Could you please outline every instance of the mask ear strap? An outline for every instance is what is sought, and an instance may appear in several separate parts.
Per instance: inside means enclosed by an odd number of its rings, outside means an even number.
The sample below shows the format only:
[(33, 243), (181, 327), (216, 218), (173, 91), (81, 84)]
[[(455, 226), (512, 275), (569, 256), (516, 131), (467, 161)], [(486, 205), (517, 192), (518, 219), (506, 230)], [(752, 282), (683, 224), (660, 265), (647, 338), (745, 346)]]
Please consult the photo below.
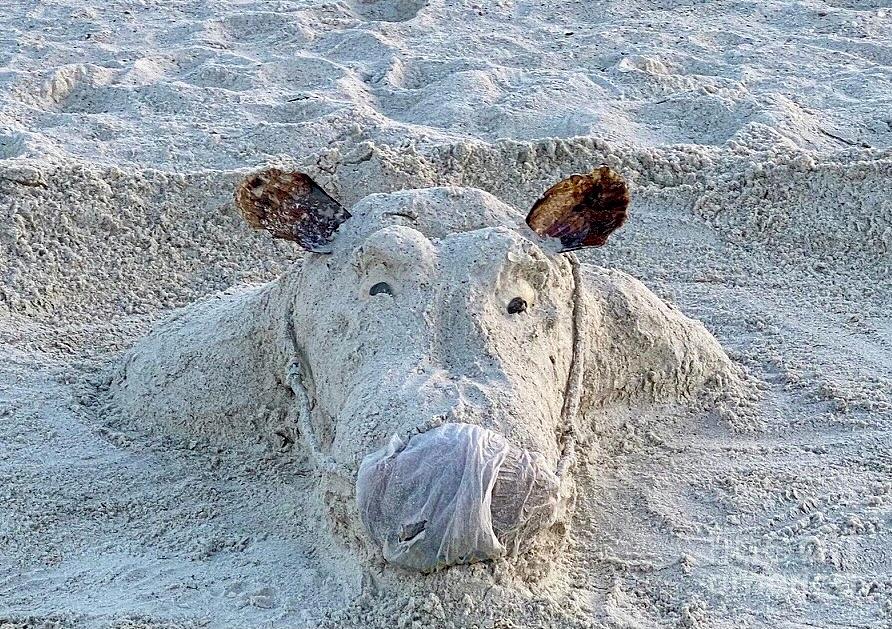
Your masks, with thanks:
[(292, 313), (289, 311), (287, 315), (286, 352), (290, 357), (285, 368), (285, 380), (295, 397), (296, 407), (292, 410), (297, 414), (296, 421), (300, 437), (303, 439), (310, 452), (310, 457), (316, 469), (321, 472), (347, 479), (352, 485), (357, 473), (340, 464), (324, 451), (313, 426), (312, 413), (315, 406), (311, 401), (304, 379), (308, 376), (297, 342), (296, 335), (294, 330)]
[(273, 167), (250, 175), (244, 179), (235, 192), (236, 204), (244, 218), (253, 228), (266, 230), (274, 237), (294, 241), (308, 251), (319, 253), (331, 253), (330, 246), (334, 233), (343, 222), (350, 218), (351, 214), (307, 175), (296, 171), (288, 172)]
[(609, 235), (625, 223), (629, 201), (629, 192), (626, 183), (618, 173), (604, 165), (588, 174), (574, 174), (550, 187), (533, 206), (526, 219), (527, 225), (541, 237), (559, 239), (559, 253), (587, 247), (596, 247), (605, 244)]
[(575, 427), (583, 390), (583, 377), (585, 369), (586, 344), (585, 323), (586, 316), (584, 299), (582, 292), (581, 264), (575, 254), (571, 253), (567, 255), (571, 265), (573, 280), (573, 317), (572, 328), (573, 338), (571, 363), (564, 394), (564, 400), (561, 415), (561, 422), (563, 431), (561, 439), (562, 453), (557, 465), (556, 474), (564, 485), (570, 471), (576, 463), (575, 447), (577, 438)]

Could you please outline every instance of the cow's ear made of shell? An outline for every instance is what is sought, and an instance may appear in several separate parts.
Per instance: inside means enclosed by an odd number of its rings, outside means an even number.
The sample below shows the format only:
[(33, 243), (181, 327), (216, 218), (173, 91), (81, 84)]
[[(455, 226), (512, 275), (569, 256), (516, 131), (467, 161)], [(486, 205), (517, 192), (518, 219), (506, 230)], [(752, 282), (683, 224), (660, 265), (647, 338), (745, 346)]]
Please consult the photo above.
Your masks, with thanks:
[(609, 235), (625, 222), (630, 198), (626, 182), (618, 173), (606, 166), (602, 166), (588, 174), (574, 174), (550, 187), (533, 206), (525, 222), (540, 236), (559, 239), (561, 253), (587, 247), (596, 247), (605, 244)]
[(236, 204), (247, 222), (255, 229), (263, 229), (271, 233), (273, 237), (295, 241), (308, 251), (320, 253), (329, 253), (331, 240), (338, 227), (351, 216), (349, 212), (314, 182), (308, 175), (295, 171), (291, 172), (271, 168), (250, 175), (239, 185), (235, 193)]

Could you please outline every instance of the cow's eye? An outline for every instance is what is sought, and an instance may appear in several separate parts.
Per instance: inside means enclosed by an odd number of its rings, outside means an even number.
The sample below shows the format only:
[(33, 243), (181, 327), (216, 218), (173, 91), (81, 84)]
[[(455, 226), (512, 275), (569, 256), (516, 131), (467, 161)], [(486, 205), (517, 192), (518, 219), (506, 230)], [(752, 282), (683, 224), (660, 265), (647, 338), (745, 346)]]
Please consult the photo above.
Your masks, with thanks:
[(520, 297), (515, 297), (508, 303), (507, 310), (508, 314), (513, 314), (520, 313), (526, 311), (528, 306), (526, 301)]
[(385, 282), (378, 282), (370, 287), (369, 291), (369, 295), (373, 296), (382, 293), (386, 294), (393, 295), (393, 292), (389, 284)]

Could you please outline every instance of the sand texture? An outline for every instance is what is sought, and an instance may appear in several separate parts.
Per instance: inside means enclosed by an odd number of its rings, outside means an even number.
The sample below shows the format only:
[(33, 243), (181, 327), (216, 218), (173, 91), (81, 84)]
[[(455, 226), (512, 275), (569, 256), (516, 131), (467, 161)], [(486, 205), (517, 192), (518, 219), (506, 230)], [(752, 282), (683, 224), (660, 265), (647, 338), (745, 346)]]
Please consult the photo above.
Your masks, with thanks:
[[(883, 0), (658, 2), (347, 0), (326, 3), (248, 0), (11, 0), (0, 5), (0, 627), (683, 627), (718, 628), (889, 627), (892, 608), (892, 6)], [(350, 488), (320, 470), (295, 423), (281, 370), (284, 306), (300, 295), (296, 272), (306, 257), (297, 246), (248, 227), (232, 196), (245, 174), (268, 165), (303, 170), (346, 208), (462, 208), (450, 230), (522, 215), (556, 181), (602, 164), (621, 172), (632, 190), (628, 221), (603, 248), (580, 250), (591, 312), (607, 313), (590, 328), (600, 353), (587, 370), (569, 516), (526, 554), (420, 575), (385, 566), (350, 518)], [(305, 298), (334, 322), (315, 331), (313, 351), (341, 366), (369, 340), (371, 321), (341, 334), (334, 323), (348, 301), (341, 282)], [(378, 445), (380, 436), (360, 422), (354, 433), (319, 434), (340, 465)], [(521, 411), (559, 413), (561, 386), (535, 375), (536, 388), (503, 398)], [(545, 373), (547, 353), (518, 344), (507, 367)], [(547, 439), (547, 428), (520, 423), (500, 428), (525, 448)], [(341, 406), (338, 369), (318, 374), (331, 406)], [(461, 337), (449, 357), (457, 364), (475, 360), (474, 346)], [(455, 247), (453, 270), (485, 251)], [(569, 301), (554, 299), (563, 329), (569, 330)], [(374, 339), (392, 348), (394, 323)], [(542, 450), (551, 465), (560, 455), (556, 442)], [(443, 313), (432, 323), (443, 328), (458, 321)], [(517, 340), (500, 328), (492, 342)], [(565, 350), (554, 369), (569, 369)], [(381, 363), (399, 366), (399, 351)]]

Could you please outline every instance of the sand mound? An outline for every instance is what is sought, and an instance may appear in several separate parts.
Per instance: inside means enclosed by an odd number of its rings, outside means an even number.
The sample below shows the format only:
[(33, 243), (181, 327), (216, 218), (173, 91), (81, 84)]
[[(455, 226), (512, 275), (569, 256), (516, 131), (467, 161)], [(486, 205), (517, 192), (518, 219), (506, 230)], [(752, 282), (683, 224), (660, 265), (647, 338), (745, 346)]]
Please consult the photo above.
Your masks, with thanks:
[[(399, 502), (401, 483), (413, 487), (405, 515), (428, 536), (411, 550), (398, 550), (396, 505), (380, 513), (365, 504), (363, 524), (393, 562), (425, 571), (466, 561), (464, 552), (477, 559), (506, 554), (506, 538), (475, 532), (481, 526), (491, 528), (490, 497), (507, 451), (535, 462), (531, 478), (549, 474), (551, 488), (567, 497), (573, 492), (557, 480), (560, 425), (571, 357), (582, 365), (582, 414), (614, 405), (646, 408), (649, 403), (688, 403), (705, 389), (738, 395), (740, 374), (708, 331), (659, 300), (644, 285), (621, 272), (585, 265), (575, 281), (567, 257), (545, 253), (521, 230), (521, 214), (481, 190), (443, 187), (370, 195), (351, 208), (352, 218), (337, 231), (332, 255), (310, 255), (271, 284), (214, 295), (174, 314), (128, 351), (111, 382), (110, 394), (122, 425), (239, 449), (258, 443), (294, 449), (316, 465), (323, 485), (347, 483), (342, 495), (321, 494), (336, 543), (360, 542), (360, 564), (377, 555), (361, 531), (354, 503), (364, 493), (352, 487), (360, 460), (390, 458), (426, 439), (433, 420), (468, 427), (458, 445), (444, 437), (431, 442), (466, 453), (471, 468), (484, 475), (480, 513), (412, 515), (446, 499), (424, 498), (416, 481), (390, 477), (398, 468), (403, 476), (412, 468), (385, 461), (365, 482)], [(461, 496), (467, 512), (480, 490), (445, 479), (435, 474), (425, 479), (445, 482), (440, 491)], [(502, 308), (517, 290), (523, 293), (531, 313), (507, 319)], [(449, 533), (444, 556), (438, 559), (434, 525), (450, 529), (466, 519), (462, 533)], [(547, 517), (537, 518), (527, 537), (557, 521), (556, 495)], [(464, 443), (481, 426), (488, 446)], [(591, 436), (593, 427), (583, 418), (572, 431)], [(385, 297), (364, 294), (373, 286), (386, 285)], [(493, 522), (499, 522), (502, 501), (493, 499)], [(302, 375), (294, 382), (289, 371), (296, 360)], [(511, 554), (532, 544), (518, 538)], [(417, 322), (406, 313), (424, 312)], [(489, 539), (478, 551), (476, 538)], [(575, 356), (578, 335), (583, 351)]]

